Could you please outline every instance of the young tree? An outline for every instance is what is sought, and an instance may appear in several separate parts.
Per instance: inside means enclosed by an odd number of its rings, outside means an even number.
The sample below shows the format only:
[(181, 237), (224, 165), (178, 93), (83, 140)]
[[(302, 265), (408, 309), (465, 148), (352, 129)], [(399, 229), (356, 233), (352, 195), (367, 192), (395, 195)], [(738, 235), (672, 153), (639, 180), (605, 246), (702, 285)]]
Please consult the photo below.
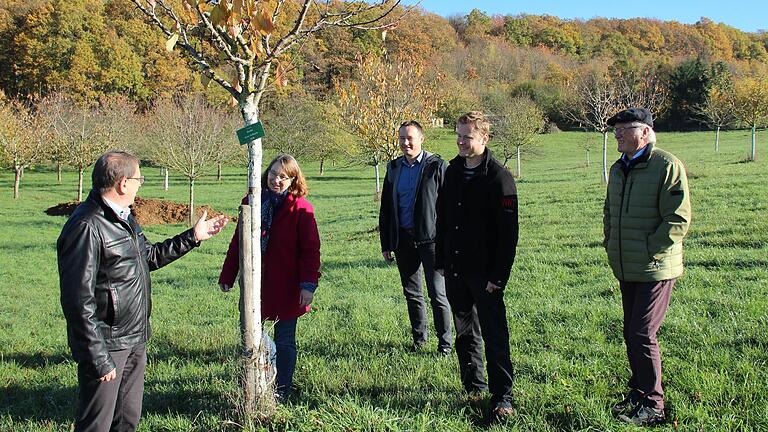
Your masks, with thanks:
[(608, 142), (608, 135), (610, 128), (607, 122), (609, 118), (625, 107), (621, 94), (620, 87), (606, 73), (592, 72), (583, 74), (575, 80), (572, 90), (574, 101), (567, 115), (579, 124), (587, 126), (603, 135), (602, 174), (602, 181), (607, 184), (608, 176), (607, 150)]
[(299, 160), (319, 162), (320, 176), (324, 173), (325, 161), (350, 156), (351, 147), (349, 137), (344, 136), (337, 123), (338, 115), (333, 105), (319, 101), (308, 95), (292, 95), (278, 103), (274, 110), (265, 114), (265, 127), (268, 131), (269, 137), (265, 146), (278, 152), (291, 154)]
[(388, 162), (399, 155), (398, 128), (402, 122), (411, 119), (416, 119), (425, 123), (436, 109), (435, 80), (426, 79), (424, 66), (417, 62), (398, 60), (389, 62), (377, 56), (369, 56), (360, 59), (360, 76), (358, 80), (344, 84), (337, 82), (336, 87), (341, 123), (345, 125), (351, 133), (360, 138), (360, 155), (365, 163), (374, 167), (376, 179), (376, 197), (381, 192), (379, 167), (380, 161)]
[[(232, 95), (246, 124), (250, 126), (259, 120), (259, 109), (271, 78), (279, 85), (287, 84), (290, 57), (295, 55), (302, 43), (315, 34), (329, 28), (382, 29), (391, 26), (394, 20), (388, 20), (401, 0), (378, 0), (372, 4), (361, 2), (350, 3), (331, 1), (318, 2), (313, 0), (274, 0), (268, 1), (246, 0), (181, 0), (181, 10), (170, 0), (131, 0), (149, 19), (150, 24), (163, 32), (168, 39), (166, 46), (169, 50), (177, 46), (190, 61), (191, 67), (198, 69), (206, 79), (215, 82)], [(245, 261), (250, 270), (243, 287), (242, 325), (245, 363), (245, 413), (254, 413), (257, 401), (269, 396), (264, 369), (256, 366), (266, 364), (261, 348), (262, 338), (260, 307), (261, 256), (259, 247), (251, 247)], [(258, 246), (261, 232), (260, 185), (259, 177), (262, 161), (262, 147), (260, 138), (248, 143), (248, 199), (251, 224), (241, 231), (247, 233), (250, 244)], [(395, 13), (401, 18), (404, 12)]]
[(751, 145), (750, 160), (756, 161), (756, 127), (763, 125), (768, 118), (768, 76), (763, 75), (759, 76), (750, 76), (737, 80), (734, 84), (734, 89), (732, 101), (732, 108), (737, 118), (751, 127)]
[(20, 182), (25, 168), (45, 159), (46, 151), (46, 129), (42, 124), (41, 117), (23, 103), (17, 102), (5, 102), (0, 99), (0, 161), (10, 166), (14, 172), (14, 178), (13, 195), (14, 199), (18, 199)]
[(50, 126), (58, 160), (78, 170), (77, 202), (82, 201), (84, 171), (107, 149), (120, 147), (126, 143), (126, 136), (132, 122), (134, 107), (126, 98), (120, 96), (100, 99), (99, 104), (91, 106), (77, 104), (67, 96), (60, 94), (53, 94), (41, 101), (37, 109)]
[(694, 112), (703, 119), (705, 123), (716, 130), (715, 143), (715, 151), (719, 153), (720, 141), (720, 134), (721, 128), (731, 125), (736, 120), (734, 111), (731, 102), (734, 96), (727, 90), (722, 89), (718, 87), (712, 87), (708, 90), (706, 99), (703, 104), (694, 107)]
[(493, 141), (494, 147), (503, 158), (505, 166), (511, 158), (516, 158), (516, 177), (522, 177), (521, 164), (521, 149), (530, 150), (537, 144), (539, 134), (543, 132), (546, 123), (546, 119), (541, 109), (528, 97), (514, 97), (509, 99), (495, 111), (497, 117), (493, 126)]
[(172, 99), (165, 98), (158, 101), (153, 111), (149, 114), (152, 119), (151, 134), (155, 141), (149, 157), (159, 165), (175, 171), (187, 178), (189, 190), (188, 213), (188, 222), (190, 226), (195, 222), (194, 201), (195, 181), (206, 173), (215, 162), (215, 156), (219, 149), (219, 142), (224, 136), (227, 126), (226, 115), (208, 105), (200, 95), (191, 95), (187, 97), (179, 97)]

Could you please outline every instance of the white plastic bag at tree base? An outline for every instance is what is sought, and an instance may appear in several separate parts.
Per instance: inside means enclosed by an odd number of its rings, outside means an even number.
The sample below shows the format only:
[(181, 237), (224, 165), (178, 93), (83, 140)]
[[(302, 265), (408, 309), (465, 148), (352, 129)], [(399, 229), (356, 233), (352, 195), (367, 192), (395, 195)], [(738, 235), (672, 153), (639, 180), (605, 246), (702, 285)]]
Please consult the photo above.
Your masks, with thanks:
[(263, 343), (266, 350), (267, 366), (266, 364), (267, 370), (266, 376), (267, 382), (273, 382), (276, 377), (276, 345), (273, 339), (265, 331), (263, 334)]

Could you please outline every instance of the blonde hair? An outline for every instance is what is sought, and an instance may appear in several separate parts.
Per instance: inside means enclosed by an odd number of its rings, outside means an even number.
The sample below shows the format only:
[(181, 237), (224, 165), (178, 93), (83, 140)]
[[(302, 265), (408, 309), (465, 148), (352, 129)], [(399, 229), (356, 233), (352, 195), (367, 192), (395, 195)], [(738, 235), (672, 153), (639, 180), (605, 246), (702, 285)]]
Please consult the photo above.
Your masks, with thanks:
[(275, 165), (279, 163), (286, 175), (293, 178), (293, 180), (288, 188), (288, 192), (297, 197), (302, 197), (308, 195), (308, 187), (304, 176), (296, 160), (293, 156), (286, 154), (280, 154), (271, 161), (262, 175), (261, 182), (263, 188), (267, 188), (267, 179), (269, 171)]
[(483, 113), (478, 111), (471, 111), (459, 117), (456, 124), (469, 124), (473, 126), (477, 130), (484, 134), (490, 135), (490, 131), (491, 123)]

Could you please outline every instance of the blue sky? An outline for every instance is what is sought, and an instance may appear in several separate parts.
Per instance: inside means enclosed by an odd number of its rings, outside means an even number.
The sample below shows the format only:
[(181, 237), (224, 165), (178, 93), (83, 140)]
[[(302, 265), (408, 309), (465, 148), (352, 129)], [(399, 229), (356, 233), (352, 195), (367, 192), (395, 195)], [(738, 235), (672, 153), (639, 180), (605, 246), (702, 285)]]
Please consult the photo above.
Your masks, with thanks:
[[(593, 1), (587, 0), (475, 0), (471, 1), (447, 0), (423, 0), (420, 5), (426, 10), (444, 16), (449, 16), (458, 14), (465, 15), (475, 7), (489, 14), (515, 15), (524, 13), (538, 15), (546, 14), (569, 19), (577, 18), (588, 19), (595, 17), (618, 18), (647, 17), (668, 21), (672, 20), (690, 24), (694, 23), (704, 16), (715, 22), (721, 22), (748, 32), (755, 32), (760, 29), (768, 30), (768, 0), (732, 0), (728, 1), (700, 0), (648, 0), (633, 2), (610, 1), (602, 0)], [(403, 0), (404, 4), (415, 4), (418, 0)]]

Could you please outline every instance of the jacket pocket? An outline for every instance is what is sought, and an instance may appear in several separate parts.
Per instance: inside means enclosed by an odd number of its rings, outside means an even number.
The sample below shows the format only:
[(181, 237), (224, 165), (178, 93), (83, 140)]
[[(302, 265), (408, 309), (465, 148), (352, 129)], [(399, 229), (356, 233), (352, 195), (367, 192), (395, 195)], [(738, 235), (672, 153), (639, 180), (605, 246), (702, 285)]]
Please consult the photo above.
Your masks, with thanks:
[(129, 242), (131, 239), (130, 235), (122, 238), (114, 239), (110, 240), (105, 243), (105, 248), (110, 249), (110, 248), (114, 248), (122, 245), (125, 243)]

